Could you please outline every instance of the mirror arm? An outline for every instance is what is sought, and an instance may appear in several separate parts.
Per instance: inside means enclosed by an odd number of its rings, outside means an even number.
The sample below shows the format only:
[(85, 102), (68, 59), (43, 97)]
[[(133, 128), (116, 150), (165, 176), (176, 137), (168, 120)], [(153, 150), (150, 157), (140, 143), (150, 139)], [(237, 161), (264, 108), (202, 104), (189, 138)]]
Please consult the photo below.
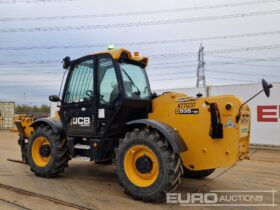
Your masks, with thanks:
[(264, 91), (266, 89), (263, 89), (257, 93), (253, 96), (243, 103), (241, 105), (239, 109), (238, 114), (236, 117), (236, 123), (238, 123), (240, 119), (240, 114), (242, 107), (254, 98)]

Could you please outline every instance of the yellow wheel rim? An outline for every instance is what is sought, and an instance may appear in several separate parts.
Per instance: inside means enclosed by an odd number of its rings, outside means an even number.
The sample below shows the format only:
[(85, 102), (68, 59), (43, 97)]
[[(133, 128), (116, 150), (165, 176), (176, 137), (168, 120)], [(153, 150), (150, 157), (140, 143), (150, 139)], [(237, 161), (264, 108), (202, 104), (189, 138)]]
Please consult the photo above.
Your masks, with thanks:
[(47, 157), (43, 157), (40, 153), (40, 150), (43, 145), (50, 145), (49, 142), (46, 137), (44, 137), (40, 136), (35, 139), (32, 146), (32, 158), (35, 164), (40, 167), (44, 167), (45, 166), (49, 163), (51, 157), (50, 153)]
[[(129, 149), (125, 155), (124, 160), (124, 166), (125, 172), (129, 180), (135, 185), (139, 187), (148, 187), (152, 185), (156, 180), (158, 176), (159, 172), (159, 165), (157, 157), (153, 151), (151, 149), (144, 145), (134, 145)], [(136, 161), (143, 156), (149, 158), (152, 162), (152, 168), (146, 173), (142, 173), (137, 169), (136, 165)]]

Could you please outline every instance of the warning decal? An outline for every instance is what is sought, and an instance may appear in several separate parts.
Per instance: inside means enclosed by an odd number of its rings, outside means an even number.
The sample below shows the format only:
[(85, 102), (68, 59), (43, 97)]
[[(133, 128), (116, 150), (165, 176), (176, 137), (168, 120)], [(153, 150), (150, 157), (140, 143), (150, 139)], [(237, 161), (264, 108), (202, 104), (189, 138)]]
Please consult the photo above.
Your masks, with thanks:
[(229, 119), (225, 125), (225, 128), (235, 128), (235, 125), (232, 119)]

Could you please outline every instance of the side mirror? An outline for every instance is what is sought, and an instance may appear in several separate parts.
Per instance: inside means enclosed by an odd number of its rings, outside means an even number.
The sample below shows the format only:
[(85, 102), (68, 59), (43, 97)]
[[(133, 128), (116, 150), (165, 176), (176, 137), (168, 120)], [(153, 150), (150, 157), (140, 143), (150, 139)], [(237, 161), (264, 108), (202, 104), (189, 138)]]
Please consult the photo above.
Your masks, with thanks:
[(68, 56), (64, 58), (62, 62), (63, 62), (63, 67), (64, 69), (68, 69), (70, 66), (72, 62), (71, 61), (69, 56)]
[(241, 105), (239, 109), (238, 115), (236, 117), (236, 123), (238, 123), (240, 119), (240, 114), (242, 107), (254, 98), (264, 91), (266, 96), (269, 97), (270, 95), (270, 88), (274, 87), (273, 86), (272, 84), (268, 84), (266, 80), (264, 79), (262, 79), (262, 83), (263, 89), (261, 90), (257, 93), (242, 104)]
[(266, 80), (262, 79), (262, 83), (263, 89), (265, 93), (265, 94), (268, 98), (270, 95), (270, 88), (274, 87), (273, 86), (272, 84), (268, 84)]
[(52, 102), (60, 102), (61, 101), (59, 97), (60, 96), (55, 95), (51, 95), (50, 97), (49, 95), (49, 100)]

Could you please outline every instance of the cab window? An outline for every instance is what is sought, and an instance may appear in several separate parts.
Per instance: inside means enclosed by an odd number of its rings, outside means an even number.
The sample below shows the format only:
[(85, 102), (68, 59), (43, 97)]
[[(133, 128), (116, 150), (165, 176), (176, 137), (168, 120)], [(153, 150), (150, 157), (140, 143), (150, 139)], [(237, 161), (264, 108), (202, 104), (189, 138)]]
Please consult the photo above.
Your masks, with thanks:
[(65, 103), (73, 103), (80, 102), (89, 101), (93, 100), (94, 96), (94, 61), (92, 60), (85, 60), (87, 61), (83, 61), (75, 66), (71, 73), (66, 90), (64, 100)]
[(120, 95), (118, 83), (116, 74), (112, 59), (110, 57), (106, 58), (101, 58), (99, 61), (99, 74), (100, 94), (100, 104), (105, 104), (109, 105), (114, 103), (119, 97)]
[(139, 66), (133, 64), (123, 63), (121, 65), (120, 63), (121, 73), (123, 78), (124, 84), (125, 95), (127, 98), (138, 99), (147, 99), (151, 98), (151, 92), (149, 87), (148, 78), (147, 80), (145, 69), (144, 69)]

